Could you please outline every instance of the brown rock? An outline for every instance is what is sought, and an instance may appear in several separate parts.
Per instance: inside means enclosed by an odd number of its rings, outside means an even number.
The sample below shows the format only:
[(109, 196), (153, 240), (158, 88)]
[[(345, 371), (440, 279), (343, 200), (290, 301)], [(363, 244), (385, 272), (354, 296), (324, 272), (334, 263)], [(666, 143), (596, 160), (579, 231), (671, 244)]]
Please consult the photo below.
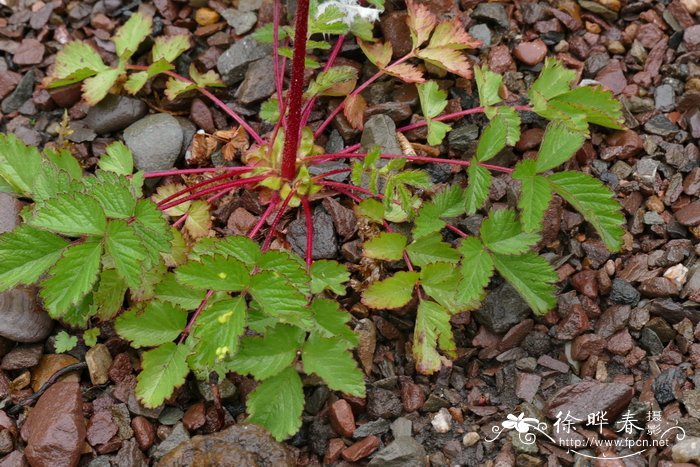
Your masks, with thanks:
[(570, 340), (588, 330), (589, 324), (588, 316), (582, 306), (578, 304), (574, 304), (565, 318), (558, 323), (555, 335), (556, 338), (562, 340)]
[[(66, 354), (49, 354), (41, 357), (39, 363), (32, 371), (32, 388), (36, 393), (50, 377), (59, 370), (65, 367), (80, 362), (75, 358)], [(80, 382), (80, 372), (72, 372), (60, 378), (60, 381), (69, 382)]]
[(700, 224), (700, 201), (696, 201), (687, 205), (676, 212), (675, 215), (676, 220), (681, 224), (687, 226), (695, 226)]
[(659, 298), (677, 296), (681, 289), (672, 281), (664, 277), (657, 277), (646, 280), (640, 284), (639, 290), (642, 295), (646, 297)]
[(3, 357), (0, 368), (4, 370), (15, 370), (31, 368), (38, 364), (43, 352), (43, 346), (40, 344), (35, 344), (31, 345), (24, 345), (16, 347)]
[(633, 347), (633, 342), (632, 338), (627, 329), (623, 329), (609, 338), (607, 345), (607, 349), (612, 353), (618, 355), (626, 355)]
[(99, 343), (87, 351), (85, 358), (88, 368), (91, 381), (94, 385), (101, 385), (107, 383), (109, 379), (108, 373), (113, 361), (110, 352), (105, 344)]
[(0, 461), (0, 467), (27, 467), (28, 465), (26, 459), (24, 455), (21, 451), (16, 450), (4, 457)]
[(329, 413), (329, 420), (332, 427), (339, 435), (350, 438), (355, 429), (355, 419), (351, 408), (348, 402), (343, 399), (339, 399), (330, 406)]
[(402, 381), (401, 388), (401, 394), (402, 404), (405, 412), (410, 413), (420, 409), (425, 402), (425, 394), (420, 386), (411, 381)]
[(567, 386), (558, 391), (546, 405), (544, 411), (548, 418), (555, 418), (559, 412), (568, 413), (573, 417), (586, 421), (588, 414), (600, 411), (606, 411), (608, 420), (614, 420), (627, 406), (634, 395), (634, 389), (627, 385), (616, 383), (601, 383), (589, 381), (586, 381)]
[(572, 286), (579, 292), (592, 299), (597, 298), (599, 292), (598, 289), (598, 285), (595, 271), (591, 270), (584, 270), (572, 276), (571, 281)]
[(595, 334), (587, 334), (576, 337), (572, 342), (571, 353), (573, 359), (581, 361), (588, 359), (591, 355), (599, 355), (605, 347), (606, 341), (604, 338)]
[(82, 411), (83, 400), (79, 384), (74, 382), (58, 382), (50, 387), (39, 399), (34, 409), (30, 411), (26, 422), (22, 429), (22, 437), (27, 440), (27, 446), (24, 452), (30, 464), (35, 467), (77, 466), (81, 454), (86, 434), (85, 424)]
[(355, 443), (342, 451), (342, 458), (349, 462), (356, 462), (368, 456), (379, 448), (380, 440), (375, 436), (369, 436)]
[(201, 427), (205, 424), (206, 420), (206, 407), (203, 402), (199, 402), (190, 406), (183, 416), (182, 422), (186, 429), (191, 432)]
[(499, 45), (492, 47), (489, 51), (488, 60), (489, 68), (496, 73), (504, 73), (512, 67), (514, 63), (508, 46), (504, 45)]
[(348, 240), (354, 235), (357, 230), (357, 218), (353, 210), (346, 207), (341, 204), (333, 198), (325, 198), (322, 203), (324, 208), (331, 217), (333, 221), (337, 234), (341, 236), (343, 239)]
[(516, 150), (523, 152), (536, 149), (540, 144), (543, 138), (544, 133), (544, 129), (540, 128), (531, 128), (522, 132), (520, 139), (515, 146)]
[[(21, 75), (12, 71), (6, 70), (0, 74), (0, 99), (2, 99), (11, 93), (15, 88), (20, 81)], [(11, 195), (2, 193), (4, 198), (13, 198)]]
[(527, 319), (512, 327), (502, 338), (498, 345), (498, 350), (505, 351), (518, 346), (533, 328), (535, 322), (531, 319)]
[(54, 103), (60, 107), (65, 108), (70, 108), (80, 100), (82, 93), (82, 83), (76, 83), (76, 84), (48, 90)]
[(190, 110), (190, 116), (193, 122), (207, 133), (213, 133), (217, 130), (214, 121), (211, 111), (207, 105), (199, 98), (195, 98), (192, 102)]
[(543, 61), (547, 53), (547, 46), (542, 40), (538, 39), (531, 42), (523, 42), (517, 45), (514, 50), (513, 53), (516, 59), (525, 64), (531, 66), (535, 65)]
[[(36, 288), (32, 287), (17, 287), (8, 291), (0, 293), (0, 331), (0, 336), (18, 342), (24, 342), (28, 343), (42, 341), (49, 335), (53, 328), (53, 321), (46, 312), (42, 309), (38, 299)], [(4, 201), (0, 193), (0, 207)]]
[(114, 421), (110, 412), (106, 410), (103, 410), (96, 413), (90, 420), (87, 427), (87, 439), (91, 446), (95, 447), (96, 446), (108, 443), (118, 432), (118, 427)]
[(541, 381), (541, 377), (535, 374), (516, 371), (515, 393), (517, 397), (526, 401), (527, 402), (532, 402), (539, 388)]
[(134, 433), (134, 436), (141, 450), (146, 451), (154, 444), (156, 435), (154, 426), (143, 416), (136, 416), (131, 421), (131, 427)]
[(108, 374), (111, 380), (116, 383), (120, 383), (128, 379), (131, 379), (132, 367), (128, 353), (120, 353), (115, 356), (109, 369)]
[(343, 450), (346, 446), (342, 439), (338, 438), (334, 438), (330, 440), (324, 456), (324, 464), (329, 465), (334, 464), (340, 457)]
[(599, 82), (609, 89), (615, 94), (620, 94), (627, 85), (627, 81), (623, 71), (622, 70), (620, 62), (617, 60), (612, 60), (596, 74), (595, 80)]
[(234, 210), (229, 217), (227, 223), (227, 227), (233, 234), (240, 235), (247, 235), (257, 223), (257, 218), (244, 208), (240, 207)]
[(405, 11), (395, 11), (381, 16), (380, 25), (384, 39), (392, 44), (393, 58), (399, 58), (405, 55), (411, 51), (412, 47), (410, 32), (406, 22), (408, 16)]
[(41, 63), (45, 51), (45, 47), (39, 40), (29, 38), (23, 40), (20, 44), (13, 57), (13, 61), (18, 65), (33, 65)]

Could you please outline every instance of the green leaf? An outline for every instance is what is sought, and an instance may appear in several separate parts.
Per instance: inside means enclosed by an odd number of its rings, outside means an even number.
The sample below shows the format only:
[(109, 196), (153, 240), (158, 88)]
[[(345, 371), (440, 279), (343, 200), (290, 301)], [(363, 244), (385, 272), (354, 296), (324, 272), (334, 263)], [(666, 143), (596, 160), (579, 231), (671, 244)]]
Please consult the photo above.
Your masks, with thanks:
[(173, 232), (163, 214), (150, 200), (144, 199), (140, 199), (136, 204), (134, 212), (135, 217), (131, 225), (134, 231), (148, 252), (148, 261), (145, 265), (147, 269), (151, 269), (154, 265), (162, 262), (161, 254), (166, 254), (172, 251)]
[(513, 179), (521, 181), (520, 197), (518, 201), (518, 207), (520, 210), (520, 217), (523, 228), (526, 232), (539, 232), (542, 228), (542, 220), (552, 198), (552, 194), (549, 183), (545, 177), (536, 174), (536, 162), (532, 160), (524, 160), (519, 163), (512, 174)]
[(105, 98), (111, 88), (117, 81), (122, 72), (120, 69), (109, 69), (98, 73), (94, 76), (86, 79), (83, 84), (82, 88), (84, 100), (90, 105), (95, 107), (101, 100)]
[(69, 307), (61, 317), (61, 321), (70, 327), (83, 328), (87, 326), (88, 320), (91, 316), (92, 307), (92, 294), (87, 294), (81, 302), (77, 306)]
[(254, 266), (258, 264), (261, 254), (259, 245), (247, 237), (241, 236), (228, 236), (222, 239), (204, 238), (194, 248), (194, 254), (205, 255), (223, 255), (228, 257), (232, 257), (250, 266)]
[(284, 251), (266, 251), (258, 260), (257, 265), (261, 270), (274, 272), (277, 276), (281, 275), (296, 289), (306, 296), (310, 292), (310, 278), (306, 271), (306, 266), (302, 259), (297, 255)]
[(409, 303), (413, 295), (413, 291), (419, 276), (418, 272), (412, 272), (400, 271), (394, 275), (383, 280), (372, 283), (362, 294), (362, 303), (371, 308), (378, 309), (397, 309)]
[(428, 130), (427, 141), (429, 145), (437, 146), (442, 143), (446, 135), (452, 128), (450, 125), (439, 121), (430, 120), (427, 126)]
[(168, 99), (172, 101), (176, 99), (182, 94), (194, 90), (196, 90), (198, 86), (195, 84), (189, 83), (170, 77), (166, 83), (166, 87), (165, 94)]
[(493, 274), (494, 266), (493, 260), (484, 247), (481, 241), (475, 237), (470, 237), (462, 240), (459, 250), (462, 255), (462, 262), (460, 270), (461, 278), (458, 288), (457, 295), (461, 301), (467, 303), (481, 300), (484, 295), (485, 287), (488, 285)]
[(491, 211), (489, 217), (483, 221), (480, 231), (481, 239), (486, 247), (492, 252), (507, 255), (515, 255), (523, 253), (527, 251), (535, 245), (540, 239), (538, 234), (531, 232), (523, 232), (514, 210), (508, 209), (497, 209)]
[(345, 266), (335, 261), (325, 260), (313, 261), (310, 269), (311, 277), (311, 293), (318, 294), (327, 289), (336, 294), (342, 296), (347, 293), (346, 288), (344, 284), (350, 280), (350, 274)]
[(141, 71), (129, 74), (128, 80), (124, 83), (124, 89), (132, 95), (137, 94), (145, 85), (149, 77), (148, 71)]
[(83, 340), (85, 344), (89, 347), (94, 347), (97, 343), (97, 339), (100, 334), (100, 328), (91, 328), (83, 331)]
[(190, 367), (207, 375), (219, 364), (236, 354), (238, 350), (240, 337), (245, 332), (246, 312), (246, 303), (244, 297), (238, 296), (213, 303), (203, 311), (197, 319), (190, 338), (194, 341), (193, 352), (189, 359)]
[(347, 394), (361, 397), (365, 397), (365, 390), (364, 377), (351, 353), (342, 347), (337, 345), (337, 340), (325, 338), (312, 334), (305, 344), (302, 353), (302, 360), (305, 373), (309, 374), (313, 373), (322, 378), (328, 387), (332, 390), (340, 391)]
[(429, 37), (434, 28), (438, 22), (436, 16), (430, 11), (426, 5), (416, 3), (412, 1), (406, 3), (408, 11), (408, 17), (406, 21), (410, 31), (413, 47), (414, 49), (422, 45)]
[(121, 220), (116, 220), (108, 222), (107, 229), (106, 242), (105, 244), (107, 252), (112, 258), (117, 271), (131, 289), (139, 289), (142, 279), (142, 269), (143, 263), (148, 254), (148, 252), (139, 239), (132, 226)]
[(186, 360), (189, 350), (188, 346), (167, 342), (152, 350), (143, 353), (142, 360), (142, 371), (137, 377), (136, 395), (146, 408), (155, 408), (162, 404), (167, 398), (171, 396), (175, 389), (184, 383), (189, 371)]
[(75, 191), (76, 185), (72, 183), (70, 175), (66, 172), (59, 169), (52, 163), (47, 160), (43, 160), (40, 165), (39, 172), (35, 174), (34, 183), (32, 190), (33, 194), (33, 198), (35, 202), (42, 202), (52, 198), (59, 194), (63, 194)]
[(224, 87), (225, 85), (221, 80), (219, 75), (213, 70), (210, 70), (205, 73), (200, 73), (194, 63), (192, 63), (189, 68), (189, 72), (191, 79), (195, 82), (197, 86), (204, 88), (205, 87)]
[(476, 308), (480, 303), (478, 299), (460, 296), (461, 288), (460, 282), (462, 278), (459, 271), (453, 263), (431, 263), (422, 268), (420, 274), (420, 283), (425, 293), (452, 313), (457, 313)]
[(81, 179), (80, 181), (85, 188), (83, 191), (97, 200), (102, 207), (106, 216), (110, 218), (127, 219), (131, 217), (134, 213), (136, 202), (130, 191), (129, 181), (125, 178), (114, 173), (98, 170), (94, 176), (88, 176)]
[(564, 94), (562, 94), (554, 98), (554, 102), (560, 105), (563, 104), (574, 112), (585, 114), (587, 122), (610, 128), (620, 130), (624, 129), (622, 123), (623, 119), (620, 101), (616, 100), (611, 92), (599, 86), (581, 86)]
[(232, 370), (242, 375), (249, 374), (259, 380), (264, 380), (277, 374), (291, 365), (296, 357), (297, 351), (303, 342), (304, 332), (300, 329), (294, 326), (280, 324), (269, 330), (263, 337), (241, 337), (239, 352), (231, 358), (230, 366)]
[(175, 35), (173, 36), (160, 36), (156, 38), (152, 50), (152, 59), (154, 63), (163, 60), (172, 63), (184, 52), (190, 48), (190, 42), (188, 36), (184, 35)]
[(190, 310), (196, 309), (205, 297), (206, 292), (202, 290), (196, 290), (184, 287), (178, 282), (174, 273), (169, 273), (164, 276), (160, 282), (156, 285), (155, 296), (159, 299), (174, 304), (178, 305), (185, 309)]
[(119, 316), (115, 323), (115, 329), (121, 337), (130, 341), (134, 347), (151, 347), (175, 340), (185, 328), (187, 321), (187, 312), (178, 306), (169, 303), (158, 301), (151, 301), (146, 305), (145, 309), (133, 308)]
[(494, 264), (499, 273), (515, 288), (536, 314), (541, 315), (545, 314), (556, 306), (555, 289), (553, 285), (558, 279), (557, 274), (546, 260), (535, 253), (530, 252), (518, 256), (492, 255)]
[(35, 229), (26, 225), (23, 225), (10, 232), (0, 234), (0, 290), (7, 290), (19, 284), (31, 284), (37, 281), (41, 275), (61, 257), (63, 250), (69, 242), (51, 233)]
[(548, 124), (542, 141), (540, 147), (536, 162), (536, 172), (541, 173), (554, 168), (569, 160), (582, 146), (585, 139), (585, 135), (581, 133), (572, 131), (560, 121), (556, 121)]
[[(268, 23), (259, 27), (255, 31), (251, 33), (252, 38), (257, 42), (261, 44), (273, 44), (274, 40), (274, 23)], [(279, 41), (283, 40), (288, 36), (284, 28), (279, 27), (278, 30), (278, 39)]]
[(485, 107), (494, 105), (502, 101), (499, 95), (499, 91), (502, 85), (503, 76), (500, 74), (492, 72), (485, 66), (478, 66), (474, 68), (474, 75), (478, 90), (480, 105)]
[(78, 337), (69, 335), (66, 331), (60, 331), (55, 338), (54, 345), (56, 353), (63, 353), (67, 352), (71, 350), (76, 346), (78, 342)]
[(465, 206), (467, 214), (474, 214), (477, 210), (482, 208), (488, 198), (489, 191), (492, 180), (492, 176), (488, 169), (482, 167), (476, 163), (472, 163), (468, 169), (468, 185), (465, 194)]
[(442, 350), (452, 358), (456, 358), (456, 346), (453, 336), (450, 321), (450, 313), (440, 305), (431, 301), (421, 300), (418, 307), (414, 332), (413, 349), (416, 360), (416, 368), (419, 373), (428, 375), (440, 370), (441, 362), (438, 348)]
[(0, 134), (0, 178), (3, 178), (12, 188), (16, 192), (25, 195), (31, 194), (35, 176), (39, 172), (41, 161), (41, 156), (36, 148), (28, 146), (13, 134)]
[(441, 114), (447, 105), (447, 92), (439, 88), (436, 81), (427, 81), (424, 83), (420, 83), (416, 84), (423, 114), (426, 119), (431, 119), (436, 117)]
[(437, 193), (430, 202), (424, 204), (420, 209), (417, 216), (414, 220), (413, 238), (417, 239), (434, 232), (438, 232), (447, 224), (441, 218), (446, 218), (455, 217), (464, 213), (464, 192), (458, 185), (454, 185)]
[(251, 283), (248, 269), (244, 264), (234, 258), (221, 255), (205, 256), (198, 261), (190, 261), (184, 265), (177, 268), (175, 273), (178, 281), (182, 284), (196, 289), (205, 290), (209, 289), (227, 291), (241, 291)]
[(193, 201), (188, 211), (188, 215), (184, 225), (186, 230), (193, 239), (196, 239), (204, 237), (208, 235), (212, 224), (210, 213), (210, 204), (203, 200)]
[(94, 75), (109, 68), (103, 62), (98, 52), (92, 47), (86, 43), (81, 41), (72, 41), (64, 46), (56, 55), (55, 66), (51, 76), (52, 81), (49, 86), (50, 88), (68, 85), (77, 82)]
[(135, 12), (123, 26), (119, 28), (113, 39), (115, 46), (117, 55), (121, 61), (126, 61), (136, 52), (140, 44), (150, 35), (152, 27), (152, 18), (140, 12)]
[(576, 78), (576, 71), (565, 68), (562, 62), (551, 58), (547, 58), (538, 78), (531, 87), (528, 93), (531, 100), (535, 101), (534, 94), (546, 100), (568, 92), (571, 88), (571, 84)]
[(383, 232), (377, 236), (363, 243), (364, 255), (369, 258), (393, 261), (402, 259), (404, 250), (407, 243), (407, 239), (403, 234)]
[(93, 298), (91, 315), (95, 315), (100, 319), (104, 321), (112, 319), (120, 310), (124, 301), (124, 295), (128, 288), (126, 283), (119, 275), (115, 269), (105, 269), (100, 273), (98, 287), (93, 294)]
[(586, 220), (593, 225), (608, 249), (614, 252), (619, 251), (622, 246), (622, 237), (624, 233), (622, 226), (625, 222), (625, 218), (621, 211), (619, 203), (615, 199), (613, 193), (598, 180), (588, 175), (578, 172), (567, 171), (554, 174), (547, 177), (553, 191), (557, 193), (582, 214)]
[(373, 198), (369, 198), (362, 201), (354, 207), (355, 213), (360, 216), (365, 217), (371, 221), (375, 223), (381, 224), (384, 219), (384, 207), (382, 203)]
[(483, 131), (478, 143), (475, 157), (475, 161), (485, 162), (496, 156), (500, 151), (504, 149), (506, 145), (506, 130), (503, 119), (495, 119), (490, 121), (489, 125)]
[(78, 161), (71, 153), (68, 149), (55, 150), (50, 148), (45, 148), (43, 152), (45, 158), (58, 168), (68, 174), (70, 178), (76, 180), (82, 178), (83, 174), (83, 170)]
[(259, 115), (262, 120), (270, 124), (276, 124), (278, 121), (280, 116), (279, 107), (279, 101), (274, 98), (270, 98), (262, 103), (260, 107)]
[(91, 291), (98, 277), (102, 247), (101, 241), (89, 240), (83, 243), (76, 244), (65, 249), (63, 255), (49, 271), (50, 277), (41, 282), (42, 289), (40, 293), (45, 307), (51, 316), (55, 318), (59, 317), (81, 301), (85, 295)]
[(281, 321), (293, 324), (309, 323), (308, 310), (306, 309), (307, 301), (305, 295), (288, 282), (284, 276), (272, 271), (263, 271), (253, 276), (250, 283), (250, 293), (260, 306), (265, 314), (276, 317)]
[(406, 248), (406, 250), (412, 262), (417, 266), (422, 267), (428, 264), (438, 262), (452, 262), (456, 263), (459, 259), (459, 255), (455, 249), (449, 244), (443, 241), (441, 234), (437, 233), (433, 233), (415, 240)]
[(335, 66), (325, 71), (321, 71), (309, 85), (304, 95), (306, 99), (318, 95), (339, 95), (330, 91), (335, 87), (343, 83), (357, 80), (358, 73), (356, 68), (349, 66)]
[(249, 414), (247, 421), (265, 427), (278, 442), (294, 434), (301, 428), (304, 403), (304, 394), (302, 388), (302, 381), (294, 368), (286, 368), (285, 370), (259, 384), (253, 392), (249, 394), (246, 403), (246, 407)]
[(315, 298), (311, 305), (310, 310), (313, 315), (314, 322), (313, 331), (323, 337), (334, 338), (341, 341), (348, 349), (358, 345), (358, 340), (357, 336), (346, 324), (350, 321), (350, 314), (341, 309), (337, 301), (320, 298)]
[(53, 198), (36, 204), (33, 215), (27, 223), (34, 227), (52, 231), (69, 236), (92, 235), (102, 235), (106, 227), (106, 220), (104, 212), (98, 201), (87, 195), (79, 193)]
[(132, 174), (134, 166), (132, 153), (124, 143), (120, 142), (114, 142), (106, 147), (105, 152), (100, 158), (98, 165), (101, 169), (121, 175), (128, 176)]

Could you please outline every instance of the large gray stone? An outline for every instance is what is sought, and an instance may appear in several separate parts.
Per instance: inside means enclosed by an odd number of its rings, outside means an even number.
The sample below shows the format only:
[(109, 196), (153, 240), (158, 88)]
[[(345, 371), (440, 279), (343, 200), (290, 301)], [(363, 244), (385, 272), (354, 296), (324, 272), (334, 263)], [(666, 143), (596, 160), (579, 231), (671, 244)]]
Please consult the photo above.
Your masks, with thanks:
[(17, 110), (32, 96), (35, 80), (34, 72), (29, 70), (22, 78), (12, 93), (3, 100), (0, 109), (4, 113), (10, 113)]
[[(317, 208), (313, 215), (313, 236), (312, 259), (332, 259), (337, 255), (338, 249), (338, 244), (332, 219), (322, 208)], [(307, 231), (305, 218), (302, 217), (291, 222), (288, 227), (287, 234), (287, 239), (290, 243), (294, 251), (300, 256), (305, 257), (306, 253), (306, 245)]]
[(370, 117), (365, 124), (361, 139), (362, 149), (365, 152), (369, 151), (372, 147), (377, 146), (381, 147), (381, 152), (387, 154), (403, 154), (396, 138), (396, 126), (394, 122), (388, 115), (381, 114)]
[(499, 334), (505, 333), (512, 327), (529, 317), (530, 313), (530, 308), (514, 288), (507, 283), (503, 283), (489, 294), (484, 301), (481, 306), (474, 314), (476, 320), (492, 332)]
[(375, 455), (367, 466), (374, 467), (422, 467), (427, 465), (425, 448), (412, 437), (406, 436), (402, 436), (397, 438), (391, 443)]
[(250, 64), (243, 81), (236, 92), (235, 96), (242, 104), (246, 105), (261, 101), (271, 96), (275, 91), (275, 81), (270, 77), (274, 75), (274, 61), (273, 57), (265, 57)]
[(248, 36), (235, 43), (225, 52), (219, 58), (217, 64), (217, 68), (223, 80), (228, 84), (234, 84), (243, 80), (249, 65), (255, 61), (271, 55), (271, 47), (268, 45), (260, 44), (251, 37)]
[(138, 170), (152, 171), (167, 170), (172, 168), (180, 155), (183, 141), (183, 130), (176, 118), (167, 113), (150, 115), (130, 125), (124, 132), (124, 139), (126, 144), (133, 153), (135, 165)]
[(100, 134), (106, 134), (122, 130), (146, 115), (148, 109), (146, 105), (142, 100), (125, 96), (109, 95), (95, 106), (90, 108), (84, 121), (89, 128)]

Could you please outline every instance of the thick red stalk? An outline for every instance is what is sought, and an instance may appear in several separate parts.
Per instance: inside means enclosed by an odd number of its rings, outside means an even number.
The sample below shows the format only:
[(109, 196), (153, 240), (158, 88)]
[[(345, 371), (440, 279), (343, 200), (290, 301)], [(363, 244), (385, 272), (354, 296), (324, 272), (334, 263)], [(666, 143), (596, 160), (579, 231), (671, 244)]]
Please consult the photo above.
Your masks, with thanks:
[(261, 175), (259, 176), (236, 180), (231, 182), (219, 184), (219, 185), (212, 187), (193, 193), (187, 196), (158, 207), (163, 211), (179, 205), (185, 202), (202, 197), (207, 194), (229, 189), (262, 181), (268, 176), (264, 175)]
[(286, 129), (282, 163), (281, 175), (284, 180), (291, 181), (296, 177), (296, 160), (300, 137), (302, 102), (306, 53), (306, 48), (308, 28), (309, 0), (298, 0), (296, 14), (294, 42), (294, 51), (292, 63), (292, 73), (289, 92), (289, 99)]
[(296, 193), (296, 189), (292, 189), (282, 203), (275, 218), (274, 219), (266, 237), (265, 241), (261, 249), (264, 252), (268, 250), (272, 240), (272, 237), (276, 229), (284, 214), (289, 203), (293, 197)]
[(304, 196), (301, 200), (305, 217), (306, 229), (307, 229), (306, 244), (306, 253), (305, 257), (307, 266), (307, 268), (310, 268), (312, 263), (313, 241), (314, 230), (313, 225), (313, 220), (309, 202), (308, 197)]

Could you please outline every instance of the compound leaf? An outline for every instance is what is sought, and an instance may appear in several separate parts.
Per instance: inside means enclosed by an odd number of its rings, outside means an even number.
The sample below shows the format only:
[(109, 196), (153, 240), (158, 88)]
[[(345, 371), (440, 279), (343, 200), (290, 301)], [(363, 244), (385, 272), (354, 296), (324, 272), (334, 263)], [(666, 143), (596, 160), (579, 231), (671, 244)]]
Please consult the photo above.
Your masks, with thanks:
[(599, 86), (581, 86), (564, 94), (558, 96), (553, 99), (554, 103), (559, 104), (564, 104), (574, 112), (585, 114), (587, 122), (610, 128), (620, 130), (624, 129), (622, 123), (623, 119), (620, 102), (616, 100), (611, 92)]
[(484, 220), (481, 226), (480, 233), (481, 239), (486, 247), (492, 252), (507, 255), (515, 255), (526, 252), (540, 240), (540, 236), (532, 232), (523, 232), (514, 210), (508, 209), (497, 209), (492, 210), (488, 218)]
[(411, 299), (413, 295), (413, 290), (420, 275), (416, 272), (399, 271), (394, 275), (383, 280), (372, 283), (362, 294), (362, 303), (371, 308), (378, 309), (394, 309), (399, 308), (407, 304)]
[(492, 176), (489, 170), (473, 162), (469, 167), (467, 171), (468, 177), (468, 185), (465, 194), (465, 209), (467, 214), (473, 214), (479, 209), (483, 207), (488, 197), (490, 187), (492, 180)]
[(249, 374), (259, 380), (263, 380), (276, 375), (291, 365), (295, 358), (304, 336), (304, 332), (300, 329), (291, 325), (278, 324), (261, 337), (241, 337), (239, 351), (232, 358), (229, 365), (232, 370), (240, 374)]
[(103, 235), (107, 223), (103, 209), (95, 199), (85, 194), (75, 193), (74, 194), (57, 197), (35, 204), (34, 213), (27, 223), (34, 227), (49, 230), (69, 236), (92, 235)]
[(106, 69), (108, 70), (101, 71), (92, 77), (85, 79), (85, 80), (82, 86), (83, 96), (85, 100), (89, 105), (94, 106), (104, 99), (123, 71), (116, 69)]
[(128, 287), (124, 280), (115, 269), (103, 269), (99, 276), (99, 282), (97, 287), (93, 294), (92, 310), (91, 315), (95, 315), (100, 319), (104, 321), (111, 319), (116, 315), (121, 308), (124, 300), (124, 295)]
[(249, 394), (246, 403), (246, 407), (249, 414), (248, 422), (264, 426), (276, 440), (281, 441), (298, 431), (302, 423), (302, 415), (305, 402), (301, 379), (294, 368), (289, 367), (272, 377), (259, 384), (254, 391)]
[(311, 293), (318, 294), (327, 289), (338, 295), (346, 295), (346, 288), (344, 285), (350, 278), (350, 274), (345, 266), (335, 261), (325, 260), (319, 260), (312, 263), (310, 271), (311, 275)]
[(190, 48), (190, 42), (188, 36), (179, 34), (180, 35), (166, 36), (160, 36), (155, 39), (152, 51), (152, 59), (154, 63), (160, 60), (171, 63), (175, 61), (181, 54)]
[(146, 408), (154, 408), (162, 404), (166, 399), (172, 395), (173, 391), (184, 383), (189, 371), (186, 359), (189, 352), (189, 347), (184, 345), (177, 345), (172, 342), (167, 342), (156, 348), (143, 353), (142, 360), (142, 370), (137, 379), (136, 394)]
[(241, 262), (234, 258), (221, 255), (215, 255), (213, 256), (203, 256), (197, 261), (191, 261), (177, 268), (175, 272), (178, 281), (182, 284), (196, 289), (203, 290), (211, 289), (225, 291), (241, 291), (250, 284), (250, 277), (248, 268)]
[(306, 309), (307, 301), (305, 295), (292, 285), (285, 277), (274, 271), (262, 271), (252, 277), (250, 284), (250, 293), (260, 306), (265, 314), (276, 317), (281, 321), (296, 324), (309, 323), (308, 311)]
[(124, 143), (118, 141), (112, 143), (105, 148), (105, 152), (100, 158), (98, 165), (101, 169), (121, 175), (128, 176), (132, 174), (134, 166), (132, 153)]
[(462, 240), (458, 249), (462, 256), (461, 268), (460, 269), (461, 277), (459, 285), (457, 289), (457, 296), (463, 303), (470, 303), (476, 301), (480, 301), (484, 295), (484, 289), (488, 284), (493, 274), (494, 266), (492, 258), (485, 249), (481, 241), (475, 237), (470, 237)]
[(334, 338), (324, 338), (313, 333), (305, 344), (302, 353), (302, 360), (306, 374), (313, 373), (322, 378), (328, 387), (333, 390), (364, 398), (365, 392), (364, 378), (350, 352), (338, 344)]
[(569, 160), (583, 144), (585, 139), (585, 135), (579, 132), (574, 132), (561, 121), (555, 121), (548, 124), (541, 143), (536, 161), (536, 169), (538, 174), (554, 168)]
[(68, 85), (92, 76), (109, 68), (103, 62), (98, 52), (87, 43), (80, 41), (72, 41), (65, 45), (62, 50), (56, 53), (55, 66), (51, 75), (52, 82), (49, 86), (50, 88)]
[(555, 289), (553, 285), (558, 279), (557, 274), (546, 260), (535, 253), (530, 252), (517, 256), (511, 256), (492, 254), (494, 264), (499, 273), (515, 288), (536, 314), (543, 315), (556, 306)]
[(479, 95), (479, 101), (481, 105), (485, 107), (494, 105), (502, 101), (499, 92), (502, 85), (503, 76), (500, 74), (492, 72), (485, 66), (478, 66), (473, 69)]
[(518, 201), (518, 207), (520, 210), (520, 218), (524, 230), (528, 232), (539, 232), (542, 228), (542, 220), (552, 198), (552, 193), (549, 183), (546, 178), (536, 173), (536, 162), (532, 160), (526, 160), (519, 163), (512, 174), (513, 178), (521, 181), (520, 197)]
[(35, 182), (36, 175), (39, 171), (41, 163), (41, 157), (37, 149), (27, 145), (14, 134), (0, 134), (0, 178), (4, 179), (12, 188), (15, 192), (26, 195), (31, 193)]
[(113, 39), (117, 55), (122, 62), (128, 60), (137, 50), (139, 46), (151, 32), (152, 26), (152, 18), (140, 12), (135, 12), (123, 26), (119, 28)]
[(60, 258), (64, 249), (69, 243), (64, 239), (46, 231), (38, 230), (26, 225), (23, 225), (10, 232), (0, 234), (0, 290), (7, 290), (19, 284), (31, 284), (37, 281), (42, 274)]
[(576, 71), (565, 68), (562, 62), (551, 58), (547, 58), (538, 78), (532, 85), (528, 93), (529, 96), (532, 101), (536, 101), (535, 95), (545, 100), (548, 100), (569, 91), (571, 87), (571, 83), (576, 79)]
[(116, 220), (108, 223), (107, 228), (105, 245), (107, 253), (112, 257), (116, 269), (119, 274), (125, 281), (131, 289), (139, 289), (142, 281), (142, 268), (144, 261), (148, 255), (148, 252), (139, 239), (132, 225), (127, 224), (126, 221)]
[(459, 255), (455, 249), (449, 244), (443, 241), (441, 234), (437, 233), (433, 233), (422, 237), (413, 241), (406, 249), (409, 257), (414, 264), (420, 267), (424, 267), (428, 264), (438, 262), (447, 262), (456, 263), (459, 259)]
[(348, 347), (355, 347), (358, 343), (358, 337), (347, 325), (350, 319), (350, 314), (342, 310), (338, 302), (333, 300), (317, 298), (312, 303), (310, 309), (314, 319), (314, 331), (323, 337), (339, 339)]
[(142, 312), (139, 308), (133, 308), (119, 316), (115, 323), (115, 328), (121, 337), (130, 341), (134, 347), (153, 347), (176, 339), (185, 328), (187, 321), (187, 311), (175, 305), (161, 301), (156, 300), (148, 303)]
[(456, 358), (456, 348), (450, 322), (450, 313), (440, 305), (434, 302), (426, 300), (421, 300), (418, 307), (414, 332), (413, 347), (416, 360), (416, 368), (419, 373), (427, 375), (432, 374), (440, 369), (441, 363), (438, 347), (452, 358)]
[(364, 255), (369, 258), (391, 261), (400, 260), (403, 256), (403, 252), (407, 244), (407, 240), (405, 236), (399, 233), (387, 232), (382, 232), (377, 236), (363, 243)]
[(447, 105), (447, 92), (439, 88), (437, 82), (430, 80), (416, 85), (423, 114), (426, 119), (431, 119), (440, 115)]

